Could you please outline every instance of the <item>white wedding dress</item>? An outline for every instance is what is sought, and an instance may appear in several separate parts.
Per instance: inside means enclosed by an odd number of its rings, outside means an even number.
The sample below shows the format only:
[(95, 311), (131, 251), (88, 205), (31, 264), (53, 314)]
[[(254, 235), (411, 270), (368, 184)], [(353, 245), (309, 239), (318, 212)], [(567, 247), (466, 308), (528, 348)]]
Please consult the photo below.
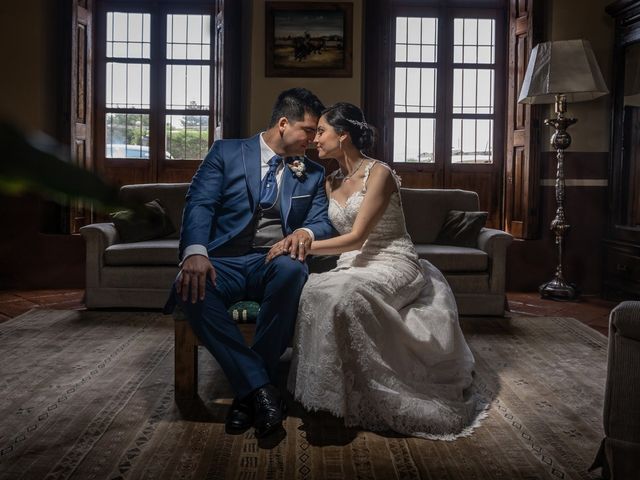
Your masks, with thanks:
[[(486, 414), (486, 402), (471, 390), (474, 359), (460, 329), (455, 299), (443, 275), (427, 261), (419, 260), (405, 226), (399, 192), (394, 192), (385, 212), (360, 250), (341, 254), (336, 268), (328, 272), (310, 275), (301, 296), (288, 383), (288, 388), (307, 410), (324, 410), (343, 418), (346, 426), (359, 426), (371, 430), (391, 430), (408, 435), (432, 439), (450, 440), (468, 435)], [(380, 162), (371, 162), (366, 167), (362, 190), (351, 195), (344, 206), (331, 198), (328, 217), (341, 235), (350, 232), (366, 192), (366, 184), (372, 165), (381, 164), (376, 168), (389, 168)]]

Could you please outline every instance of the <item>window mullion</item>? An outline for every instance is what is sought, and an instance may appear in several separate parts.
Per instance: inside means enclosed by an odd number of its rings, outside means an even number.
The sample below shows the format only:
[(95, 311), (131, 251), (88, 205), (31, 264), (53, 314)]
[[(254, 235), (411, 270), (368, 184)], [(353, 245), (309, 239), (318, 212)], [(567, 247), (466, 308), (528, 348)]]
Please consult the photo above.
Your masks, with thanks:
[(451, 70), (453, 49), (451, 45), (452, 39), (450, 20), (446, 9), (440, 9), (438, 16), (438, 62), (437, 73), (438, 77), (437, 86), (437, 90), (436, 125), (435, 129), (436, 133), (436, 164), (446, 167), (450, 154), (451, 122), (450, 113), (452, 109), (452, 97), (453, 93), (452, 86), (452, 72)]
[(163, 8), (157, 7), (152, 10), (151, 19), (151, 73), (153, 81), (150, 82), (150, 105), (151, 109), (150, 122), (150, 157), (152, 161), (152, 181), (159, 182), (160, 170), (160, 164), (165, 155), (164, 138), (164, 130), (165, 90), (165, 71), (166, 33), (165, 22), (166, 14)]

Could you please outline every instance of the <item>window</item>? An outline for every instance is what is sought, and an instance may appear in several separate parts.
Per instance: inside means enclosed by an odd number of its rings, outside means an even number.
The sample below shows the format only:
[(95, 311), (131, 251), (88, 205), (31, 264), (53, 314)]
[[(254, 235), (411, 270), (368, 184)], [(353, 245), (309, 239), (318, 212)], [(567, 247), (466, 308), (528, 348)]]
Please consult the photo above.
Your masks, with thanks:
[[(208, 150), (210, 133), (209, 128), (210, 107), (211, 14), (180, 14), (150, 9), (145, 12), (122, 11), (106, 8), (105, 35), (102, 39), (105, 47), (104, 110), (104, 158), (148, 159), (162, 155), (165, 159), (186, 160), (201, 160)], [(158, 83), (156, 74), (161, 72), (165, 81)], [(155, 26), (160, 32), (153, 32)], [(165, 90), (162, 96), (158, 90)]]
[(505, 137), (507, 33), (505, 27), (508, 5), (502, 0), (458, 0), (450, 2), (435, 0), (382, 0), (370, 4), (365, 13), (365, 65), (370, 72), (383, 71), (386, 75), (364, 75), (364, 105), (367, 118), (378, 130), (377, 143), (370, 153), (392, 164), (403, 180), (403, 186), (413, 188), (462, 189), (478, 192), (481, 209), (489, 212), (487, 225), (498, 229), (502, 226), (503, 170), (505, 162)]
[(451, 162), (456, 163), (493, 163), (493, 134), (495, 122), (494, 116), (495, 65), (495, 19), (461, 18), (454, 18), (454, 31), (453, 96)]
[(438, 18), (410, 17), (396, 17), (394, 85), (394, 118), (393, 127), (394, 131), (393, 154), (394, 162), (434, 163), (434, 145), (437, 111), (436, 106), (438, 26)]
[[(108, 180), (118, 185), (138, 183), (173, 182), (189, 181), (215, 138), (233, 134), (222, 126), (222, 102), (229, 102), (235, 94), (232, 87), (228, 99), (223, 94), (222, 63), (224, 28), (224, 14), (232, 12), (232, 21), (237, 22), (236, 7), (224, 8), (224, 1), (195, 0), (183, 1), (156, 0), (118, 1), (107, 0), (97, 2), (95, 18), (95, 61), (93, 147), (96, 169)], [(235, 56), (224, 56), (229, 59), (223, 66), (233, 72), (237, 71)]]
[[(496, 100), (496, 76), (498, 72), (496, 48), (497, 11), (481, 12), (442, 9), (426, 15), (419, 15), (420, 12), (404, 12), (400, 8), (394, 17), (394, 32), (392, 98), (393, 135), (392, 156), (394, 164), (404, 163), (433, 164), (437, 163), (458, 164), (492, 164), (495, 160)], [(451, 139), (439, 149), (437, 143), (447, 138)]]

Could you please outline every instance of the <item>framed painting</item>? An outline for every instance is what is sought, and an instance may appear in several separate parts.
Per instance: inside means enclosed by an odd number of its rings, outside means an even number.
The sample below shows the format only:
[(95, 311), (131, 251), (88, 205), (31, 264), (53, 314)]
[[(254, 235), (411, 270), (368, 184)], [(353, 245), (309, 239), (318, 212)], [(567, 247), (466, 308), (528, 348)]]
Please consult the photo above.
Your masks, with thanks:
[(311, 2), (290, 2), (269, 1), (265, 3), (266, 12), (265, 73), (267, 77), (352, 77), (352, 53), (353, 49), (352, 26), (353, 4), (348, 2), (329, 3)]

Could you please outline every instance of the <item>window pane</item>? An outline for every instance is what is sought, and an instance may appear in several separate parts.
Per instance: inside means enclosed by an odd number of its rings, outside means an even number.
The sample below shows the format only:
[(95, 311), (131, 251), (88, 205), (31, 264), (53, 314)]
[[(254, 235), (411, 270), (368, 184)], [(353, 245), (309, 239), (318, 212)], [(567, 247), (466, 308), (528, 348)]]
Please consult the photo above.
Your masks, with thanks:
[(139, 108), (144, 109), (149, 107), (150, 69), (149, 64), (129, 64), (108, 62), (106, 72), (106, 108)]
[(453, 113), (472, 114), (494, 114), (493, 100), (494, 82), (494, 69), (454, 69)]
[(478, 19), (478, 41), (479, 45), (493, 45), (495, 40), (495, 20), (491, 19)]
[(403, 68), (397, 67), (395, 70), (395, 102), (394, 111), (399, 112), (430, 113), (435, 113), (436, 72), (435, 68)]
[(396, 44), (395, 48), (396, 54), (395, 61), (400, 62), (435, 62), (437, 59), (436, 53), (437, 39), (437, 18), (405, 17), (396, 17)]
[(167, 59), (208, 60), (210, 57), (210, 15), (167, 15)]
[(419, 154), (418, 156), (420, 163), (435, 163), (434, 152), (435, 124), (435, 119), (420, 119)]
[(412, 17), (408, 19), (407, 31), (408, 43), (413, 44), (421, 44), (421, 19), (419, 18)]
[(168, 65), (166, 72), (166, 104), (168, 109), (209, 109), (209, 66), (193, 65)]
[(107, 40), (106, 45), (107, 57), (116, 58), (150, 58), (150, 14), (136, 13), (107, 12)]
[(396, 61), (399, 62), (405, 62), (407, 59), (407, 46), (405, 45), (397, 45), (396, 48)]
[(437, 45), (437, 18), (422, 18), (422, 45)]
[(435, 163), (434, 152), (435, 124), (435, 119), (400, 118), (396, 118), (394, 122), (394, 162), (413, 163)]
[(209, 119), (208, 115), (203, 116), (199, 115), (167, 115), (165, 125), (166, 157), (172, 159), (182, 159), (199, 160), (203, 159), (208, 150), (208, 123)]
[(405, 44), (407, 43), (407, 17), (396, 17), (396, 43), (400, 43)]
[(133, 114), (107, 113), (105, 118), (106, 132), (106, 151), (105, 153), (107, 158), (149, 158), (149, 115), (145, 114)]
[(413, 45), (409, 44), (407, 48), (407, 61), (410, 62), (420, 62), (421, 56), (421, 49), (420, 45)]
[(453, 119), (452, 132), (452, 163), (493, 163), (493, 154), (492, 150), (493, 142), (493, 120), (477, 119)]
[(393, 149), (394, 147), (393, 160), (395, 162), (406, 162), (406, 118), (394, 118), (394, 138)]
[(456, 18), (454, 21), (454, 62), (459, 63), (474, 63), (489, 64), (494, 62), (495, 58), (495, 19)]

